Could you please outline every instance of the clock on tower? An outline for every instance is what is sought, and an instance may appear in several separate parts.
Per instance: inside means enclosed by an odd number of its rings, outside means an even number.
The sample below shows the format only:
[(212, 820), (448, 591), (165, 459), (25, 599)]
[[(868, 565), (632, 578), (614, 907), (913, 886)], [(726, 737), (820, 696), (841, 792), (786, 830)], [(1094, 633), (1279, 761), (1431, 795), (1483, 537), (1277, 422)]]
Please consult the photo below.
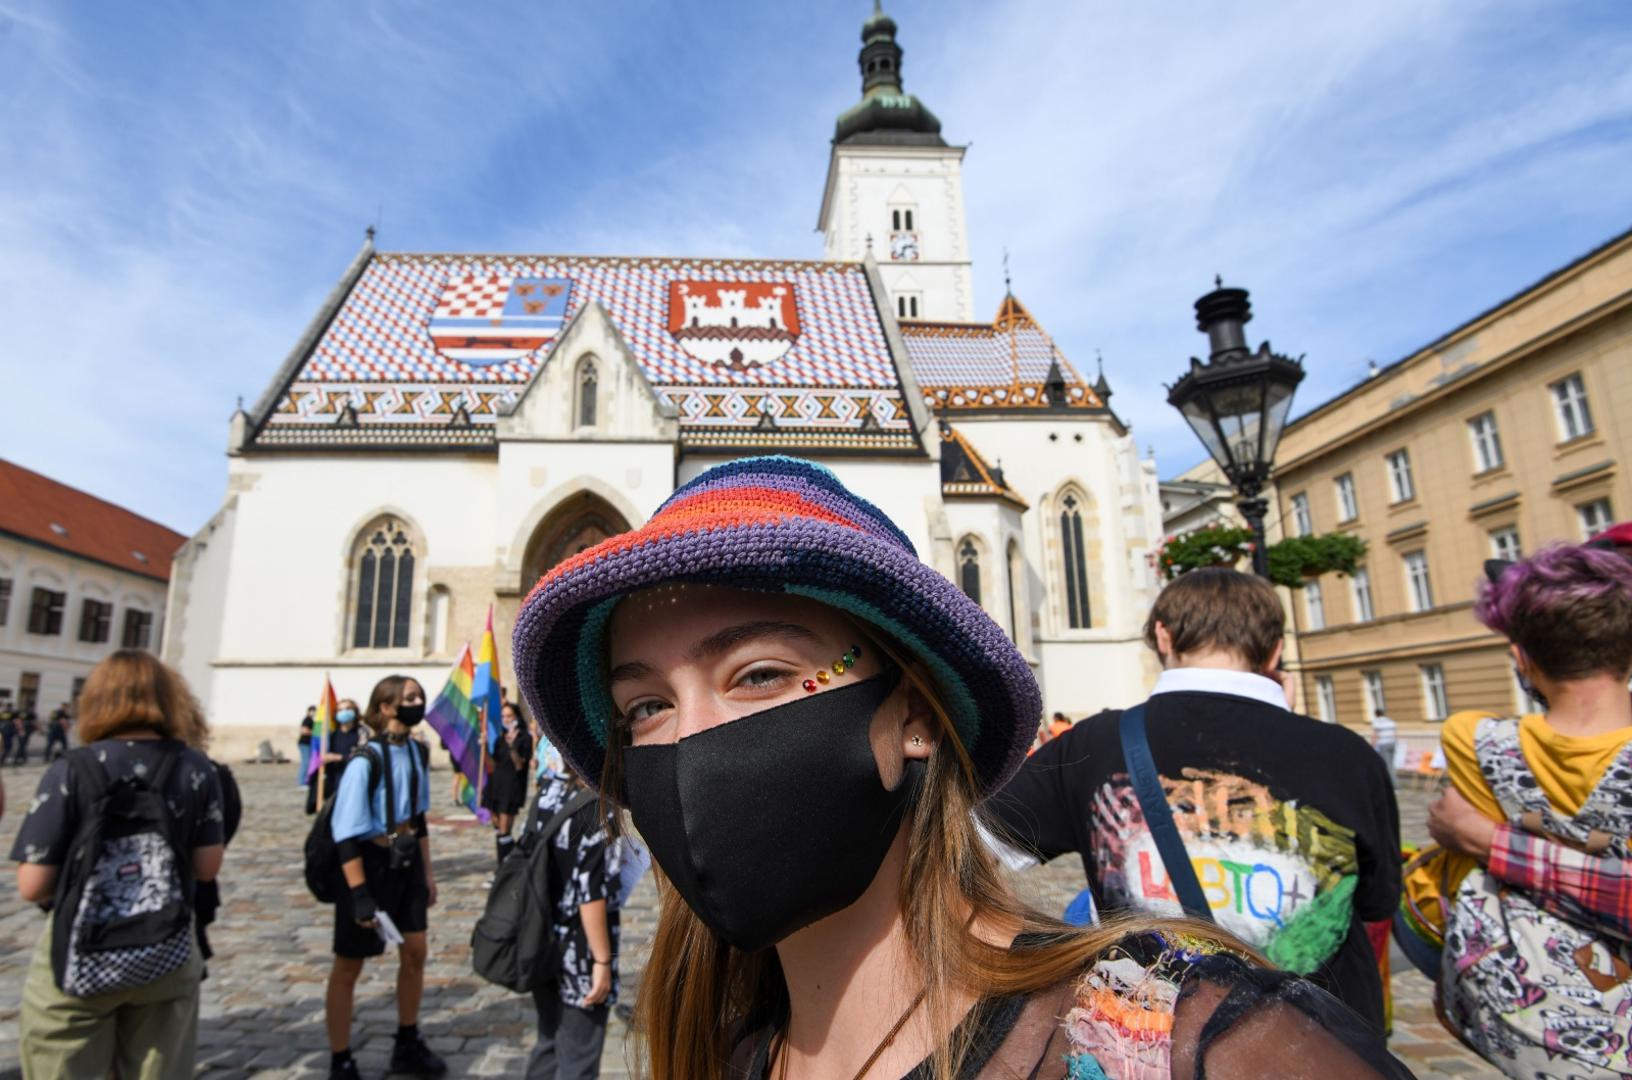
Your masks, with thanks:
[(916, 232), (898, 231), (890, 233), (890, 258), (897, 261), (916, 261), (919, 257), (919, 242)]

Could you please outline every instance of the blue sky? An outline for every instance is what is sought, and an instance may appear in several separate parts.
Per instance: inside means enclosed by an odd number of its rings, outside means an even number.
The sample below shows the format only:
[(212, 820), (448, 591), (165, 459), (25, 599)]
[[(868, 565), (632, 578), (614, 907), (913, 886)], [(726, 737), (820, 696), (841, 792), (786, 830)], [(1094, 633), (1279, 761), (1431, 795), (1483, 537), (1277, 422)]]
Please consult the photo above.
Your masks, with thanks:
[[(501, 3), (57, 4), (0, 1), (0, 386), (0, 455), (191, 532), (223, 498), (227, 422), (238, 396), (254, 400), (376, 220), (383, 250), (463, 250), (810, 257), (833, 118), (860, 94), (854, 58), (868, 3)], [(1011, 251), (1015, 290), (1082, 369), (1102, 350), (1118, 408), (1169, 476), (1200, 457), (1161, 389), (1202, 346), (1189, 307), (1217, 273), (1254, 291), (1253, 335), (1308, 360), (1299, 402), (1306, 409), (1428, 341), (1632, 224), (1632, 25), (1620, 3), (1387, 0), (1331, 5), (956, 0), (890, 0), (906, 52), (905, 83), (940, 115), (948, 138), (967, 143), (966, 190), (981, 315), (1002, 297), (1002, 250)]]

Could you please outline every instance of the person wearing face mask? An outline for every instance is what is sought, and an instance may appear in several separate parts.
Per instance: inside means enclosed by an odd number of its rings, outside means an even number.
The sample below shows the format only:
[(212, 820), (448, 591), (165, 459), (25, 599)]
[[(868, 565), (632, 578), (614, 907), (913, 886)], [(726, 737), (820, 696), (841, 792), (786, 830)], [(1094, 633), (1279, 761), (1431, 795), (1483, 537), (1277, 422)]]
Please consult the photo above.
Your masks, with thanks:
[(328, 981), (325, 1009), (331, 1057), (330, 1080), (349, 1080), (360, 1075), (349, 1048), (355, 987), (366, 958), (382, 955), (390, 927), (401, 935), (396, 995), (398, 1026), (390, 1064), (393, 1073), (435, 1077), (446, 1072), (446, 1063), (427, 1046), (417, 1027), (427, 953), (427, 917), (438, 896), (425, 817), (430, 805), (428, 754), (410, 733), (425, 716), (425, 691), (414, 678), (390, 675), (375, 686), (362, 720), (374, 737), (342, 767), (332, 814), (332, 833), (339, 855), (343, 886), (337, 890), (333, 947), (335, 958)]
[(1269, 969), (1231, 934), (1199, 921), (1136, 916), (1114, 926), (1074, 930), (1025, 906), (1011, 890), (977, 831), (978, 806), (1020, 767), (1042, 712), (1039, 688), (1024, 657), (979, 606), (922, 561), (898, 526), (815, 463), (773, 456), (713, 467), (677, 490), (642, 528), (604, 542), (552, 569), (532, 591), (516, 619), (514, 661), (524, 701), (571, 766), (607, 798), (627, 806), (659, 869), (660, 911), (636, 1011), (654, 1080), (860, 1078), (1128, 1077), (1409, 1076), (1362, 1021), (1308, 981)]
[(502, 707), (503, 729), (491, 759), (492, 769), (486, 780), (482, 795), (482, 805), (491, 812), (496, 836), (497, 861), (502, 864), (515, 848), (515, 842), (511, 835), (516, 815), (527, 798), (529, 764), (532, 760), (533, 742), (515, 704), (505, 700)]
[[(359, 722), (359, 710), (355, 699), (344, 698), (337, 702), (334, 730), (330, 732), (322, 760), (322, 797), (326, 799), (337, 791), (345, 763), (355, 749), (365, 741), (366, 732)], [(314, 772), (308, 783), (306, 813), (313, 816), (318, 808), (318, 773)]]

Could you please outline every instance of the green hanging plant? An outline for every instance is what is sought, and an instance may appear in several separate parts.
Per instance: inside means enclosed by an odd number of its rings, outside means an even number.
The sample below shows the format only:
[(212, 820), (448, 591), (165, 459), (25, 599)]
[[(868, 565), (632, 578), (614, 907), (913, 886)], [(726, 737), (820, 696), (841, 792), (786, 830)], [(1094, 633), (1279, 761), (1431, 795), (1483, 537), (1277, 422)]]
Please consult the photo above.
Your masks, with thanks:
[(1268, 548), (1269, 577), (1274, 583), (1291, 588), (1300, 587), (1309, 579), (1333, 572), (1343, 575), (1352, 575), (1367, 551), (1367, 543), (1360, 537), (1347, 533), (1328, 534), (1285, 538)]
[[(1349, 533), (1333, 533), (1324, 535), (1286, 538), (1268, 547), (1269, 577), (1275, 584), (1291, 588), (1300, 587), (1307, 580), (1327, 573), (1352, 574), (1368, 550), (1365, 541)], [(1244, 560), (1250, 561), (1255, 545), (1251, 529), (1220, 523), (1166, 538), (1157, 553), (1157, 563), (1163, 578), (1170, 581), (1191, 570), (1215, 566), (1233, 567)]]
[(1164, 579), (1171, 580), (1191, 570), (1214, 566), (1233, 566), (1244, 558), (1250, 560), (1255, 544), (1251, 529), (1216, 523), (1187, 533), (1167, 536), (1157, 553), (1158, 566)]

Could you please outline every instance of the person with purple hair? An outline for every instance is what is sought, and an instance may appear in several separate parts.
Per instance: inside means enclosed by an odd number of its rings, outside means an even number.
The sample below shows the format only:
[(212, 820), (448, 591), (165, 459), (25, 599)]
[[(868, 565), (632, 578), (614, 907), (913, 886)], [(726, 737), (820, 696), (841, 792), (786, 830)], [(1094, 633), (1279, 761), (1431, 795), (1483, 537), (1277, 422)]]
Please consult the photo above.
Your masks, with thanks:
[(1518, 675), (1547, 702), (1547, 713), (1508, 718), (1467, 711), (1447, 719), (1442, 738), (1452, 788), (1429, 811), (1434, 838), (1454, 854), (1445, 862), (1444, 894), (1452, 903), (1440, 973), (1441, 1000), (1449, 1027), (1510, 1077), (1554, 1075), (1565, 1058), (1573, 1076), (1620, 1076), (1632, 1070), (1632, 848), (1632, 700), (1626, 689), (1632, 670), (1632, 559), (1599, 547), (1558, 544), (1508, 566), (1482, 588), (1475, 613), (1485, 625), (1509, 640)]

